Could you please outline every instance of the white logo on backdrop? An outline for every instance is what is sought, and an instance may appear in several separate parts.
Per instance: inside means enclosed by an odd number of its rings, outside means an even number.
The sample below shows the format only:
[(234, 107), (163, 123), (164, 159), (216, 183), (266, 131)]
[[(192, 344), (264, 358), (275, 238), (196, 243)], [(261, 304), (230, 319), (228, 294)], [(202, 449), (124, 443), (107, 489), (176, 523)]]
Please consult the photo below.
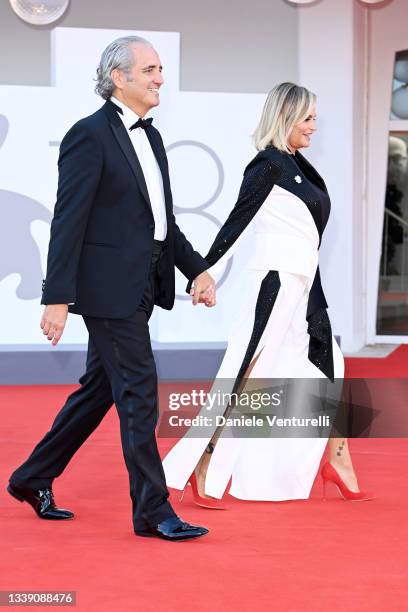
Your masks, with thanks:
[[(0, 86), (0, 196), (2, 215), (0, 242), (0, 301), (2, 308), (0, 344), (45, 344), (39, 329), (41, 280), (45, 273), (49, 228), (56, 193), (58, 144), (70, 126), (80, 118), (93, 112), (104, 102), (93, 93), (95, 69), (102, 50), (113, 39), (128, 34), (137, 34), (149, 39), (159, 52), (164, 68), (165, 83), (162, 90), (160, 107), (154, 111), (154, 122), (162, 133), (168, 153), (176, 216), (180, 227), (199, 251), (205, 253), (236, 199), (244, 167), (254, 154), (250, 138), (259, 116), (265, 95), (197, 92), (180, 91), (180, 35), (175, 33), (59, 28), (52, 32), (52, 87)], [(225, 340), (231, 313), (236, 309), (235, 287), (239, 288), (239, 261), (226, 269), (220, 284), (218, 305), (215, 309), (193, 308), (184, 291), (186, 282), (180, 273), (177, 278), (177, 298), (174, 310), (169, 313), (156, 308), (151, 323), (152, 338), (157, 342), (196, 342)], [(86, 343), (87, 337), (81, 318), (71, 315), (63, 339), (63, 343)], [(215, 65), (208, 70), (218, 70)]]

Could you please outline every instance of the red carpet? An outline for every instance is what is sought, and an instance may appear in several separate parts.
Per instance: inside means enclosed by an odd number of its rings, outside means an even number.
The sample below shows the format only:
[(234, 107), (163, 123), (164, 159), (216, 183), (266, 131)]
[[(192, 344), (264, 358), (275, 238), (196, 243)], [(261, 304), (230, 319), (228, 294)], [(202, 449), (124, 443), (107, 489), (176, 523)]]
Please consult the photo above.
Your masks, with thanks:
[[(176, 511), (191, 521), (209, 526), (210, 534), (200, 540), (177, 544), (134, 536), (131, 525), (127, 478), (121, 454), (116, 413), (113, 409), (97, 431), (78, 453), (54, 488), (59, 505), (75, 510), (76, 520), (56, 524), (38, 520), (27, 504), (20, 504), (3, 492), (8, 476), (14, 467), (25, 458), (32, 446), (47, 429), (58, 407), (72, 387), (51, 386), (47, 387), (4, 387), (0, 389), (1, 429), (1, 533), (0, 590), (77, 590), (77, 610), (86, 611), (208, 611), (250, 610), (305, 611), (395, 611), (407, 609), (408, 589), (407, 549), (408, 545), (406, 473), (408, 469), (408, 446), (405, 440), (353, 440), (350, 445), (362, 486), (377, 492), (378, 499), (364, 503), (347, 503), (337, 498), (334, 488), (329, 490), (334, 497), (324, 503), (320, 498), (322, 484), (316, 482), (311, 501), (274, 503), (239, 502), (228, 497), (229, 511), (209, 511), (193, 506), (189, 492), (183, 505), (173, 498)], [(408, 376), (408, 347), (401, 347), (386, 359), (348, 360), (348, 375)], [(166, 452), (168, 443), (161, 441), (161, 451)]]
[(367, 378), (408, 378), (408, 345), (401, 345), (386, 358), (350, 358), (346, 359), (346, 378), (352, 378), (364, 377)]

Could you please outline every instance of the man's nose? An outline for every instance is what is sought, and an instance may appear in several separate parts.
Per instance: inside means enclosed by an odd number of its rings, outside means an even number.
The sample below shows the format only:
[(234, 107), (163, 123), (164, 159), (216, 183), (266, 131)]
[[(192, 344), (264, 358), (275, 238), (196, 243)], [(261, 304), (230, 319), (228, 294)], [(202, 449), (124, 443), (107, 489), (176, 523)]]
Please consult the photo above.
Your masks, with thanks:
[(164, 81), (163, 75), (160, 73), (158, 73), (155, 77), (154, 82), (155, 80), (155, 84), (160, 85), (162, 85)]

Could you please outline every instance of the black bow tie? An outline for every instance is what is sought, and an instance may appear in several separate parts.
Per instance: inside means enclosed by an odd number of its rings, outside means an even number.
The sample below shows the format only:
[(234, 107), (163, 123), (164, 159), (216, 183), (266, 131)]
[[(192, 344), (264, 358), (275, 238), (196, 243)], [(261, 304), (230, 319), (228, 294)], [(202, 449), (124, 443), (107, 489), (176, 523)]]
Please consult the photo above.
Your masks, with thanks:
[(150, 118), (146, 119), (140, 119), (132, 125), (129, 129), (129, 131), (133, 131), (132, 130), (137, 128), (141, 128), (145, 129), (152, 124), (153, 118)]

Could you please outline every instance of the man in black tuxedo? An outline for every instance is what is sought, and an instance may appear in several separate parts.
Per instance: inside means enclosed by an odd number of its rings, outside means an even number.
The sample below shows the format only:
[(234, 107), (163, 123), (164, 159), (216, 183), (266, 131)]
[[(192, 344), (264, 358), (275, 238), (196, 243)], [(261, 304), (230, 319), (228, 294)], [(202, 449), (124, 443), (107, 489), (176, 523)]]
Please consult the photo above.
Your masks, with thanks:
[[(149, 42), (137, 37), (125, 37), (112, 42), (103, 53), (97, 72), (96, 91), (107, 101), (99, 111), (75, 124), (64, 137), (60, 147), (58, 193), (51, 229), (46, 278), (43, 284), (42, 303), (46, 305), (41, 323), (44, 335), (56, 346), (63, 332), (68, 311), (82, 315), (89, 333), (86, 372), (80, 380), (80, 388), (70, 395), (51, 428), (26, 461), (11, 476), (8, 491), (17, 499), (30, 503), (40, 518), (56, 520), (73, 518), (72, 512), (56, 507), (51, 490), (53, 479), (60, 475), (76, 451), (95, 429), (114, 402), (119, 413), (122, 447), (129, 475), (135, 533), (144, 536), (156, 536), (175, 541), (204, 535), (209, 530), (182, 522), (171, 507), (155, 436), (157, 413), (157, 375), (149, 337), (148, 320), (155, 304), (167, 309), (172, 309), (175, 295), (175, 265), (190, 280), (194, 280), (193, 303), (203, 302), (210, 307), (215, 304), (214, 282), (206, 271), (208, 264), (192, 247), (175, 222), (166, 154), (160, 134), (144, 115), (159, 103), (159, 90), (163, 82), (160, 58)], [(106, 492), (107, 504), (113, 494)]]

